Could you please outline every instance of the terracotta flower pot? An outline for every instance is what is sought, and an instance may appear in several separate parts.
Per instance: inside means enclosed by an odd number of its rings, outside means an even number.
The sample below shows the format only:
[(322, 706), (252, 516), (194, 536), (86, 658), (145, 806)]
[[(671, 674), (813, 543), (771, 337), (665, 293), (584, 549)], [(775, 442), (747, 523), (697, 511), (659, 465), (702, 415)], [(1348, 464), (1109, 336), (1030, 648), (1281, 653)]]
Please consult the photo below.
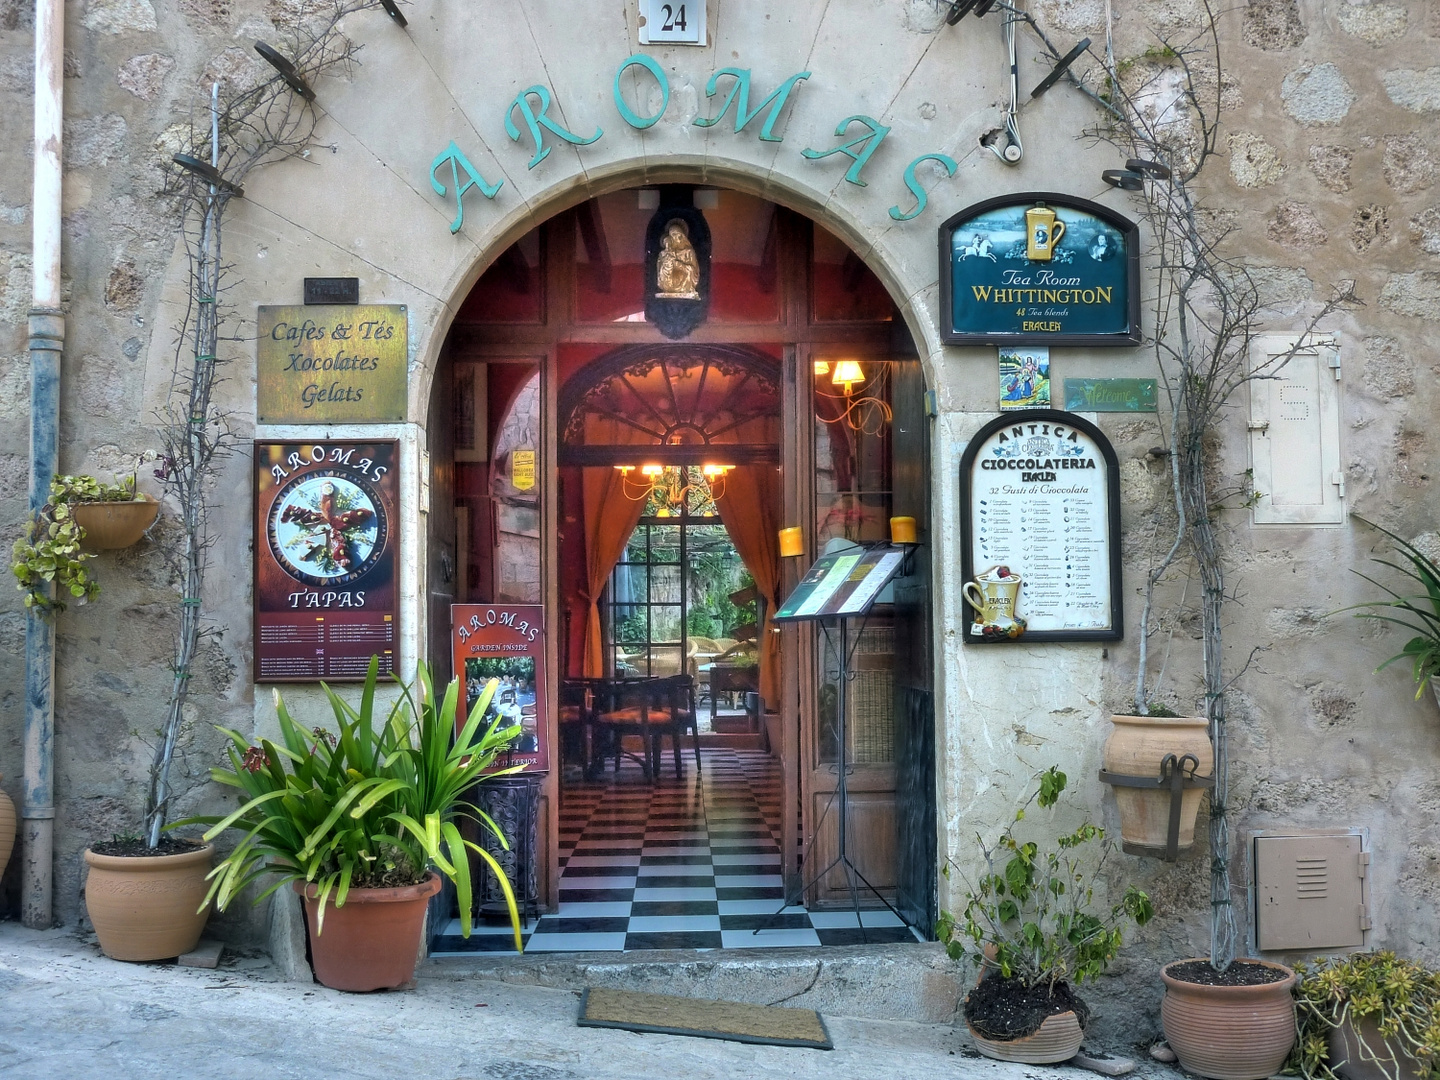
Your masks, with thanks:
[(12, 852), (17, 829), (17, 818), (13, 802), (4, 791), (0, 789), (0, 874), (2, 876)]
[(401, 986), (413, 979), (428, 900), (441, 889), (441, 878), (432, 872), (418, 885), (385, 889), (351, 889), (343, 906), (336, 907), (331, 899), (326, 902), (322, 929), (318, 923), (317, 886), (296, 881), (293, 888), (304, 897), (314, 975), (321, 984), (334, 989), (360, 992)]
[(1012, 1040), (994, 1040), (982, 1035), (968, 1025), (971, 1036), (982, 1055), (997, 1060), (1030, 1064), (1052, 1064), (1066, 1061), (1078, 1054), (1083, 1038), (1083, 1030), (1073, 1010), (1047, 1017), (1033, 1034)]
[(1177, 965), (1197, 961), (1175, 961), (1161, 970), (1166, 990), (1162, 1003), (1162, 1021), (1165, 1037), (1187, 1072), (1214, 1080), (1264, 1080), (1280, 1070), (1296, 1040), (1295, 1006), (1291, 991), (1297, 980), (1294, 971), (1282, 965), (1247, 958), (1236, 963), (1257, 964), (1283, 972), (1287, 978), (1266, 984), (1243, 986), (1210, 986), (1178, 980), (1168, 973)]
[(181, 854), (137, 857), (105, 856), (87, 849), (83, 856), (90, 869), (85, 885), (85, 904), (104, 953), (115, 960), (145, 961), (172, 958), (194, 950), (208, 920), (208, 907), (202, 908), (208, 886), (206, 876), (210, 869), (214, 846), (207, 844)]
[(1372, 1016), (1362, 1019), (1358, 1025), (1348, 1020), (1330, 1031), (1328, 1051), (1330, 1068), (1346, 1080), (1422, 1080), (1430, 1072), (1412, 1056), (1381, 1036), (1376, 1018)]
[[(1108, 773), (1158, 778), (1165, 755), (1194, 755), (1199, 762), (1196, 776), (1207, 777), (1213, 774), (1213, 752), (1205, 718), (1185, 717), (1178, 718), (1113, 715), (1113, 730), (1104, 747), (1103, 766)], [(1166, 853), (1171, 797), (1169, 789), (1149, 789), (1114, 786), (1113, 790), (1121, 818), (1122, 849), (1131, 854), (1157, 856)], [(1195, 824), (1204, 789), (1191, 787), (1182, 794), (1178, 850), (1184, 851), (1194, 845)]]
[(126, 548), (136, 543), (157, 518), (160, 504), (150, 496), (143, 494), (138, 500), (122, 502), (86, 502), (76, 504), (72, 509), (74, 519), (87, 533), (81, 545), (90, 550), (104, 550)]

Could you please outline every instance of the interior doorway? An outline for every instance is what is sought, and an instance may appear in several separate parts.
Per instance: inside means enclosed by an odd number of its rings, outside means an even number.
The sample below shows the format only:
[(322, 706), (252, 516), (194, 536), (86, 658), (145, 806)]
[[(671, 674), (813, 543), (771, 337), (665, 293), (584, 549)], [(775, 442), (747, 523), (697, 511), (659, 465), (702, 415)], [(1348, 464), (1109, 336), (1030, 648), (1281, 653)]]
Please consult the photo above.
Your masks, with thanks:
[[(823, 226), (748, 193), (674, 186), (616, 191), (553, 217), (506, 250), (470, 293), (449, 335), (432, 408), (431, 629), (450, 602), (534, 604), (545, 610), (551, 757), (539, 808), (537, 897), (544, 914), (526, 926), (528, 951), (569, 951), (824, 945), (924, 939), (934, 924), (934, 780), (928, 580), (929, 441), (920, 364), (889, 295), (861, 261)], [(888, 538), (888, 518), (904, 514), (918, 519), (922, 547), (859, 636), (862, 655), (847, 704), (851, 856), (892, 907), (855, 913), (843, 881), (807, 881), (805, 867), (829, 863), (836, 839), (834, 666), (814, 629), (774, 626), (768, 617), (818, 554)], [(504, 934), (481, 926), (469, 943), (445, 933), (436, 951), (506, 948)], [(777, 531), (799, 526), (806, 554), (782, 560)]]

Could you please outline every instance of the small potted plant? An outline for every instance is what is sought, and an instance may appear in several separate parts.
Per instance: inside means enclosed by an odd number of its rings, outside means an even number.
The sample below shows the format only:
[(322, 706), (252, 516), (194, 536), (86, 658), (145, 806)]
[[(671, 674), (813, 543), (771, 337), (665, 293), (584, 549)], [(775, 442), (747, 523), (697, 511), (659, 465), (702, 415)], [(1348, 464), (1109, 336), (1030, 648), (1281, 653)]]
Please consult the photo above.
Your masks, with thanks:
[(1154, 914), (1148, 895), (1132, 885), (1110, 909), (1095, 911), (1095, 886), (1112, 845), (1102, 829), (1087, 821), (1043, 850), (1037, 841), (1021, 839), (1015, 832), (1032, 803), (1050, 810), (1066, 787), (1066, 775), (1053, 766), (1040, 775), (1038, 787), (997, 840), (988, 845), (977, 837), (985, 868), (978, 883), (969, 888), (961, 915), (942, 912), (936, 932), (954, 960), (968, 953), (981, 963), (981, 977), (964, 1002), (965, 1019), (979, 1051), (990, 1058), (1043, 1065), (1067, 1060), (1078, 1053), (1089, 1011), (1071, 987), (1101, 975), (1122, 945), (1122, 923), (1146, 924)]
[[(108, 485), (89, 475), (63, 475), (53, 478), (47, 503), (38, 513), (31, 515), (14, 545), (12, 571), (25, 594), (24, 605), (48, 611), (63, 609), (66, 592), (82, 604), (98, 595), (99, 587), (84, 565), (95, 550), (127, 547), (135, 544), (156, 519), (160, 505), (148, 495), (136, 494), (136, 476)], [(58, 596), (49, 594), (52, 583)]]
[(277, 691), (275, 696), (281, 739), (252, 745), (238, 732), (221, 729), (234, 744), (227, 748), (231, 767), (212, 769), (212, 779), (240, 790), (242, 806), (224, 817), (196, 817), (175, 824), (207, 823), (206, 841), (234, 828), (242, 834), (237, 844), (214, 868), (207, 900), (223, 910), (252, 885), (269, 880), (254, 902), (289, 884), (304, 898), (315, 977), (324, 985), (341, 990), (364, 991), (401, 986), (412, 980), (428, 900), (440, 890), (442, 876), (455, 884), (463, 934), (470, 935), (472, 887), (468, 852), (490, 866), (506, 898), (518, 952), (521, 947), (519, 914), (510, 884), (492, 854), (460, 833), (459, 823), (467, 818), (505, 842), (493, 820), (465, 798), (484, 779), (518, 771), (519, 767), (486, 772), (521, 730), (519, 726), (481, 725), (499, 681), (491, 679), (458, 732), (455, 723), (460, 681), (453, 680), (438, 703), (427, 667), (419, 666), (415, 687), (405, 687), (383, 723), (373, 724), (379, 660), (372, 658), (357, 710), (327, 688), (336, 729), (305, 728), (292, 719)]
[(1325, 1080), (1427, 1080), (1440, 1075), (1440, 974), (1388, 951), (1326, 958), (1310, 965), (1296, 965), (1300, 980), (1296, 990), (1300, 1036), (1291, 1062), (1307, 1079)]
[(1440, 700), (1440, 632), (1440, 566), (1411, 544), (1376, 524), (1377, 529), (1391, 540), (1408, 565), (1403, 565), (1384, 559), (1373, 560), (1398, 572), (1409, 580), (1404, 586), (1406, 593), (1399, 592), (1358, 571), (1354, 572), (1387, 594), (1390, 599), (1370, 601), (1340, 610), (1353, 612), (1356, 617), (1401, 626), (1414, 634), (1400, 651), (1386, 660), (1377, 668), (1377, 672), (1399, 661), (1409, 660), (1418, 700), (1429, 686)]

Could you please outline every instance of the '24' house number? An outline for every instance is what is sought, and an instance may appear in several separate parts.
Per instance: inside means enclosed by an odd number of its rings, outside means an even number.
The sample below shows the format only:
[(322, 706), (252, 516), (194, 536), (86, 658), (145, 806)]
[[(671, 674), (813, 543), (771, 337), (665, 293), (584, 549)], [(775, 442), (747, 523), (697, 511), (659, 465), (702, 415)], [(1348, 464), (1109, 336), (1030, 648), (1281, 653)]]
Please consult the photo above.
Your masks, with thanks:
[(682, 3), (664, 2), (657, 0), (640, 0), (641, 13), (645, 18), (645, 24), (641, 29), (641, 43), (672, 43), (705, 44), (704, 37), (705, 17), (704, 0), (686, 0)]

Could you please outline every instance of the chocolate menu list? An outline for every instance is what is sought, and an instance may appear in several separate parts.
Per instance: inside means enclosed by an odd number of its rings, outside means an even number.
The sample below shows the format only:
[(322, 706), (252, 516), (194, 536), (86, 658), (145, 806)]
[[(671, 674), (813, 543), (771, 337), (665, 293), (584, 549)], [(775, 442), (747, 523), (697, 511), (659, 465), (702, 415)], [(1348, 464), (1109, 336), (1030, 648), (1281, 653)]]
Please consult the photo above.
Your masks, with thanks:
[(977, 450), (970, 476), (970, 552), (975, 575), (1003, 565), (1023, 579), (1016, 613), (1028, 623), (1026, 633), (1109, 630), (1112, 625), (1108, 474), (1104, 454), (1090, 437), (1070, 425), (1018, 420), (989, 433)]

